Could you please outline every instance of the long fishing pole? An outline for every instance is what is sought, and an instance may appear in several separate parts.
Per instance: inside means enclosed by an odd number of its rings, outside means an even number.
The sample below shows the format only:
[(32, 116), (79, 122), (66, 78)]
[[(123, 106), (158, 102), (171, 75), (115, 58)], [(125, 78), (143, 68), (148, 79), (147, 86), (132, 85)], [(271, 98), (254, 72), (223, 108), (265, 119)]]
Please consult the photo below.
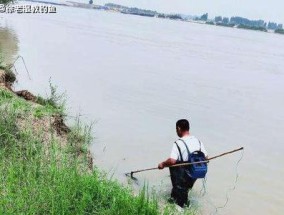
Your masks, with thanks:
[[(190, 165), (203, 163), (207, 163), (211, 160), (221, 157), (226, 155), (231, 154), (244, 149), (244, 147), (243, 147), (230, 151), (214, 156), (205, 160), (206, 161), (202, 161), (187, 163), (183, 163), (170, 166), (168, 166), (165, 168), (172, 167), (186, 166)], [(159, 168), (157, 167), (153, 167), (155, 168), (142, 169), (134, 171), (129, 172), (131, 173), (127, 173), (124, 175), (129, 176), (129, 174), (131, 178), (135, 178), (133, 176), (134, 173), (144, 172), (145, 171), (156, 170)]]
[(13, 64), (11, 64), (13, 68), (14, 66), (15, 71), (17, 72), (15, 73), (18, 73), (16, 68), (15, 63), (19, 60), (17, 59), (22, 59), (22, 61), (24, 65), (26, 71), (29, 79), (31, 80), (31, 77), (26, 65), (24, 58), (20, 55), (18, 55), (18, 57), (14, 60)]

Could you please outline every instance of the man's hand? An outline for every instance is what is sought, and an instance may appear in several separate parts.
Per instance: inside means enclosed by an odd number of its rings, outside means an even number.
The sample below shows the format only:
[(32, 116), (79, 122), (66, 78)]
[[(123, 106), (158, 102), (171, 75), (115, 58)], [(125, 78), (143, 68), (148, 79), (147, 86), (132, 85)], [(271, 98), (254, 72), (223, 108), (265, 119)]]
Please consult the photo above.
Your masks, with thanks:
[(165, 167), (169, 167), (176, 164), (176, 160), (171, 158), (170, 158), (165, 161), (159, 164), (158, 167), (160, 169), (164, 169)]
[(164, 167), (165, 167), (163, 162), (159, 164), (158, 167), (160, 169), (164, 169)]

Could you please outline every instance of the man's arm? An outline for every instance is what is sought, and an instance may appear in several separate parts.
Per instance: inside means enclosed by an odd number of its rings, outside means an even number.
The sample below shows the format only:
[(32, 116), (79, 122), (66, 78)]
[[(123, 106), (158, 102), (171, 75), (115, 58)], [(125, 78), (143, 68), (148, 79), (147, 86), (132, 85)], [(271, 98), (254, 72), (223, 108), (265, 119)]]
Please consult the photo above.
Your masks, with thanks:
[(171, 166), (176, 164), (176, 160), (172, 158), (168, 158), (168, 159), (159, 164), (158, 167), (159, 169), (163, 169), (163, 168)]
[(168, 159), (160, 163), (158, 166), (159, 169), (163, 169), (164, 167), (168, 167), (176, 164), (177, 160), (178, 160), (179, 154), (176, 143), (174, 144), (173, 145), (172, 150), (170, 155)]

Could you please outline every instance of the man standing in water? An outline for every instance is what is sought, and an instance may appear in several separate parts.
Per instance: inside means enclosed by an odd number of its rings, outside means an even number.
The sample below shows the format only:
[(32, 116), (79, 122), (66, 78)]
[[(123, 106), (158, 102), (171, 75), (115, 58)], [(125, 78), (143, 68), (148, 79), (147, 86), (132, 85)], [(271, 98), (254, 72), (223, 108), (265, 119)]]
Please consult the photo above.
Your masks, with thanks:
[(202, 142), (195, 137), (190, 134), (190, 125), (187, 119), (181, 119), (176, 122), (176, 131), (179, 138), (174, 144), (172, 148), (171, 154), (169, 158), (158, 165), (159, 170), (165, 167), (169, 167), (171, 176), (172, 186), (173, 186), (171, 194), (171, 200), (172, 200), (181, 207), (187, 206), (189, 205), (188, 196), (189, 191), (193, 186), (196, 180), (188, 177), (185, 179), (184, 171), (184, 167), (170, 167), (170, 166), (188, 161), (189, 156), (188, 151), (191, 153), (195, 151), (202, 151), (207, 159), (208, 155), (206, 151)]

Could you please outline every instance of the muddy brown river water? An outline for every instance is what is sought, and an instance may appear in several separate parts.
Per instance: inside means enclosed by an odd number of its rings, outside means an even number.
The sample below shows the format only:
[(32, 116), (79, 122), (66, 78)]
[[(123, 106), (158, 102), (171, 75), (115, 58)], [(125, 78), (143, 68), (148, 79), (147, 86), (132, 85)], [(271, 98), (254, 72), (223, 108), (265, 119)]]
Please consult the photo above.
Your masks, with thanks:
[[(17, 63), (19, 83), (16, 88), (23, 88), (45, 95), (48, 91), (48, 81), (50, 77), (53, 83), (59, 86), (59, 91), (66, 91), (68, 96), (68, 107), (71, 114), (80, 112), (85, 121), (95, 121), (94, 132), (95, 139), (92, 148), (96, 165), (122, 182), (126, 180), (124, 173), (137, 169), (157, 166), (158, 162), (169, 156), (173, 142), (176, 138), (175, 123), (178, 118), (190, 118), (192, 133), (203, 141), (211, 156), (225, 151), (244, 146), (245, 150), (244, 156), (239, 166), (239, 179), (235, 191), (229, 193), (230, 199), (226, 208), (218, 211), (219, 214), (284, 214), (284, 185), (283, 154), (284, 148), (284, 36), (266, 33), (190, 23), (109, 13), (100, 11), (62, 7), (58, 7), (58, 14), (17, 14), (0, 14), (1, 31), (10, 31), (12, 36), (17, 38), (17, 44), (8, 45), (1, 37), (1, 44), (6, 44), (4, 48), (15, 50), (14, 55), (21, 54), (26, 62), (33, 80), (29, 80), (21, 62)], [(190, 197), (201, 206), (201, 213), (208, 214), (214, 210), (213, 205), (222, 206), (226, 199), (226, 191), (234, 184), (236, 163), (240, 157), (239, 153), (210, 162), (207, 178), (207, 193), (203, 198), (198, 194), (202, 186), (201, 180), (197, 183)], [(168, 195), (170, 188), (170, 180), (168, 170), (140, 173), (136, 175), (141, 182), (146, 181), (163, 195)]]

